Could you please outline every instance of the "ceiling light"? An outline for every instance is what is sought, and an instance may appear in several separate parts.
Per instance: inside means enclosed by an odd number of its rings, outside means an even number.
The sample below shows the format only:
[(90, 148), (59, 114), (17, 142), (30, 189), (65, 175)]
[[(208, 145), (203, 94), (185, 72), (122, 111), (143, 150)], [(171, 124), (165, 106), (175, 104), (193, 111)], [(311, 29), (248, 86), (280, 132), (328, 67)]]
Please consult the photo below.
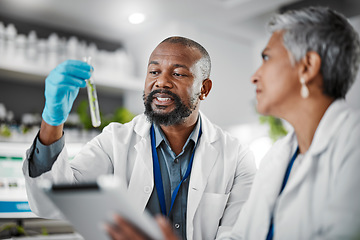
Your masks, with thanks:
[(128, 19), (130, 23), (134, 24), (138, 24), (142, 23), (145, 19), (145, 15), (141, 13), (134, 13), (130, 15)]

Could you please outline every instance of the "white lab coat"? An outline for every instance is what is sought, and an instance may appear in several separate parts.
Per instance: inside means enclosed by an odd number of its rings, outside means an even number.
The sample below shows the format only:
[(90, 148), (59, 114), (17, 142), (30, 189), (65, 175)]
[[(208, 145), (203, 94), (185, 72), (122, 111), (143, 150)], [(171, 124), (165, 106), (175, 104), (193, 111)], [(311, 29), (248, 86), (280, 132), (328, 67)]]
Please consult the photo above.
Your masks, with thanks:
[[(101, 134), (89, 142), (74, 159), (69, 162), (66, 148), (60, 153), (51, 170), (35, 178), (29, 177), (28, 159), (24, 160), (23, 171), (25, 176), (28, 198), (32, 211), (42, 217), (51, 218), (59, 218), (58, 213), (54, 211), (54, 207), (37, 188), (37, 183), (43, 179), (49, 179), (54, 182), (76, 182), (92, 180), (101, 174), (114, 174), (122, 180), (123, 186), (127, 191), (129, 196), (142, 212), (144, 210), (154, 187), (150, 136), (149, 132), (150, 124), (144, 115), (139, 115), (130, 122), (126, 124), (113, 123), (106, 127)], [(239, 141), (229, 135), (211, 123), (205, 116), (201, 114), (203, 132), (196, 150), (189, 185), (187, 215), (187, 239), (214, 239), (218, 233), (230, 229), (235, 222), (242, 206), (248, 197), (256, 169), (252, 152), (247, 148), (239, 144)], [(32, 149), (29, 149), (27, 153), (28, 157)]]
[(356, 112), (350, 109), (343, 100), (337, 100), (329, 107), (319, 124), (310, 147), (295, 172), (289, 179), (287, 185), (276, 203), (287, 166), (298, 144), (294, 131), (276, 143), (264, 158), (255, 178), (249, 198), (242, 211), (232, 231), (221, 236), (225, 239), (265, 240), (269, 227), (271, 213), (274, 208), (274, 239), (290, 240), (349, 239), (354, 239), (354, 235), (360, 238), (360, 112)]

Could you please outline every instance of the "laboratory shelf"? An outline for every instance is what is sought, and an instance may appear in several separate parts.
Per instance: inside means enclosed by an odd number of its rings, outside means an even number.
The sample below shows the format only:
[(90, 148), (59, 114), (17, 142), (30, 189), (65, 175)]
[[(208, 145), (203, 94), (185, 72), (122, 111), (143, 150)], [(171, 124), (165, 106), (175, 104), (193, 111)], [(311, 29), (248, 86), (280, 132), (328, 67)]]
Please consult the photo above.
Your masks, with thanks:
[[(3, 62), (0, 57), (0, 83), (1, 81), (1, 77), (30, 82), (37, 83), (44, 83), (46, 77), (50, 72), (53, 68), (53, 66), (45, 68), (41, 68), (28, 65), (24, 64), (19, 64), (11, 63), (4, 61)], [(144, 84), (142, 80), (128, 74), (123, 74), (108, 72), (105, 70), (98, 69), (100, 70), (94, 74), (95, 84), (100, 88), (113, 88), (123, 90), (143, 91), (143, 84)]]

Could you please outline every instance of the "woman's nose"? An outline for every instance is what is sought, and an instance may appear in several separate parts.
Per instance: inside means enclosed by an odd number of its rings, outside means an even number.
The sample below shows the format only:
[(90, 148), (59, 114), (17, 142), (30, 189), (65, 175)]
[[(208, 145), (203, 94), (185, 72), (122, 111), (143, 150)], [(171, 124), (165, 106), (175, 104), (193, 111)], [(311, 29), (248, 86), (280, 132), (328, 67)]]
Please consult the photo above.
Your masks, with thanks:
[(252, 84), (256, 84), (258, 81), (258, 79), (256, 75), (255, 74), (251, 76), (251, 82)]
[(259, 71), (260, 69), (261, 68), (257, 69), (255, 73), (252, 75), (250, 79), (252, 84), (256, 84), (258, 82), (259, 76)]

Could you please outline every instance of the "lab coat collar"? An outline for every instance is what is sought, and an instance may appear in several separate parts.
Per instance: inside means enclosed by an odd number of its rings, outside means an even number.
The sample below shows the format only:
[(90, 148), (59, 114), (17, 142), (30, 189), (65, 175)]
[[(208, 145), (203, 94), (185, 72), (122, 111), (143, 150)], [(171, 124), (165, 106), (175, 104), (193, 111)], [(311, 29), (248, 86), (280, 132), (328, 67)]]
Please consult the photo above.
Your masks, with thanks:
[(136, 121), (143, 124), (137, 124), (134, 126), (134, 130), (137, 134), (143, 138), (149, 138), (150, 140), (150, 130), (151, 124), (148, 120), (145, 114), (140, 114), (142, 115), (139, 115), (135, 118), (140, 118)]
[[(169, 148), (170, 148), (170, 144), (164, 133), (160, 127), (159, 125), (154, 124), (155, 138), (155, 147), (158, 148), (160, 144), (164, 141)], [(200, 127), (201, 123), (201, 119), (200, 116), (199, 116), (197, 121), (195, 127), (188, 138), (183, 147), (182, 152), (183, 152), (185, 148), (186, 148), (190, 141), (194, 142), (194, 146), (196, 145), (198, 140)]]
[(202, 123), (202, 136), (201, 138), (205, 139), (210, 143), (212, 143), (218, 140), (220, 135), (215, 127), (205, 115), (200, 111), (199, 112)]
[[(348, 113), (346, 104), (344, 100), (335, 100), (329, 107), (326, 111), (320, 122), (313, 138), (312, 144), (309, 149), (305, 154), (302, 162), (302, 166), (298, 170), (298, 172), (294, 175), (293, 179), (289, 181), (287, 188), (284, 189), (284, 195), (288, 192), (295, 188), (302, 182), (306, 175), (310, 173), (310, 169), (317, 164), (316, 160), (320, 154), (326, 150), (332, 138), (333, 138), (346, 117)], [(296, 139), (292, 142), (297, 144)]]
[[(213, 125), (205, 115), (200, 111), (199, 111), (201, 122), (202, 120), (202, 138), (204, 138), (210, 143), (214, 142), (220, 137), (217, 133), (217, 131)], [(134, 128), (134, 130), (137, 134), (143, 138), (148, 138), (150, 139), (149, 131), (150, 131), (151, 124), (147, 119), (147, 117), (143, 114), (140, 115), (136, 117), (139, 118), (138, 122), (141, 122), (145, 124), (136, 124)]]
[[(272, 148), (264, 158), (261, 165), (256, 178), (259, 178), (256, 182), (267, 183), (260, 186), (261, 190), (262, 191), (258, 191), (264, 195), (261, 197), (262, 201), (266, 202), (265, 207), (266, 205), (268, 209), (263, 214), (270, 214), (273, 210), (275, 203), (275, 201), (279, 195), (281, 186), (283, 181), (286, 169), (291, 158), (297, 147), (297, 141), (296, 136), (294, 132), (290, 132), (289, 134), (282, 139), (276, 142)], [(268, 228), (268, 222), (271, 216), (264, 216), (265, 221), (263, 226), (267, 226), (265, 232)], [(285, 187), (284, 191), (287, 189)]]
[[(187, 237), (192, 236), (193, 230), (193, 224), (190, 223), (190, 219), (194, 220), (195, 214), (208, 182), (208, 179), (216, 162), (220, 160), (219, 157), (219, 151), (214, 147), (213, 143), (217, 141), (220, 135), (219, 132), (220, 130), (215, 128), (215, 126), (207, 119), (205, 115), (200, 112), (201, 116), (202, 126), (202, 130), (203, 132), (196, 149), (194, 159), (189, 185), (188, 202), (189, 203), (187, 209)], [(196, 173), (196, 176), (192, 176)]]
[(339, 99), (334, 101), (328, 108), (322, 118), (320, 122), (314, 135), (312, 143), (308, 151), (308, 154), (315, 155), (321, 154), (327, 147), (332, 138), (335, 137), (335, 134), (347, 116), (349, 112), (345, 109), (348, 109), (347, 103), (343, 99)]
[(134, 170), (132, 173), (128, 187), (128, 193), (130, 198), (133, 199), (134, 203), (138, 206), (139, 210), (143, 211), (144, 210), (149, 199), (154, 186), (152, 163), (151, 147), (150, 140), (150, 129), (151, 123), (147, 121), (146, 116), (142, 114), (135, 117), (129, 124), (134, 124), (134, 130), (137, 135), (142, 138), (134, 145), (137, 155), (136, 159), (134, 162)]

